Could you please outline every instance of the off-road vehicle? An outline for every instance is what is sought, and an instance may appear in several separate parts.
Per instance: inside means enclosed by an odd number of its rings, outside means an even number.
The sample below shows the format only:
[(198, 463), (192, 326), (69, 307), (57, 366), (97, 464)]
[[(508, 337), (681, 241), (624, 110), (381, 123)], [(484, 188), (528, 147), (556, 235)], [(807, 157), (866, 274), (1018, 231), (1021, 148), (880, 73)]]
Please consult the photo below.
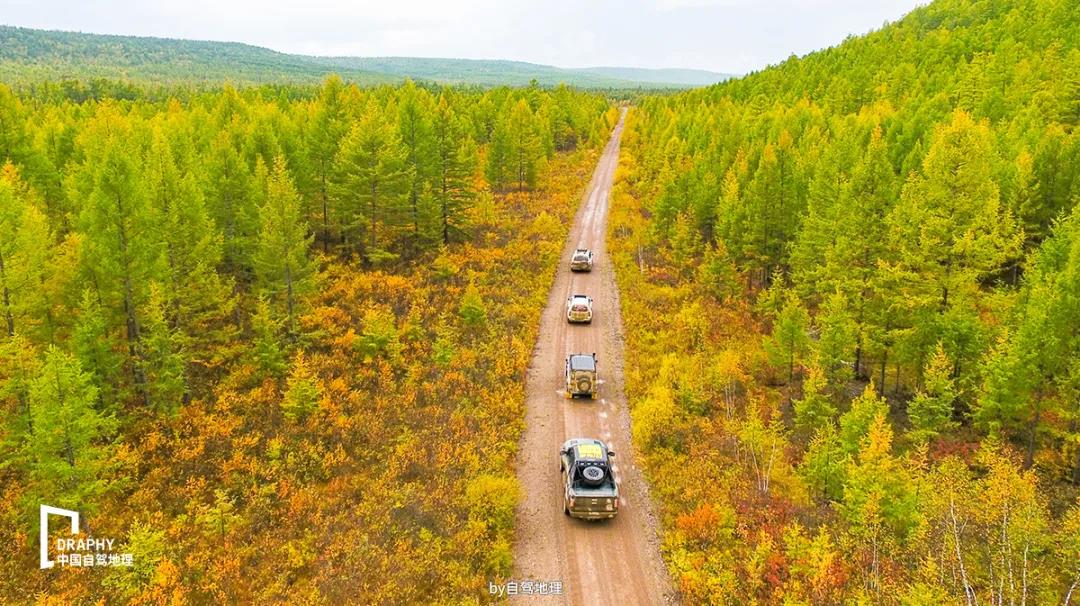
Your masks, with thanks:
[(591, 323), (593, 317), (592, 298), (582, 294), (575, 294), (567, 299), (567, 320), (571, 323)]
[(595, 399), (598, 392), (597, 367), (596, 354), (570, 354), (566, 360), (565, 372), (566, 384), (566, 398), (582, 395)]
[(573, 271), (579, 271), (588, 272), (592, 270), (593, 262), (593, 254), (589, 249), (583, 248), (578, 248), (572, 253), (570, 264), (570, 269)]
[(614, 518), (618, 514), (619, 498), (618, 487), (613, 472), (611, 462), (615, 455), (600, 439), (576, 438), (565, 442), (560, 451), (560, 467), (564, 488), (564, 513), (570, 517), (593, 520)]

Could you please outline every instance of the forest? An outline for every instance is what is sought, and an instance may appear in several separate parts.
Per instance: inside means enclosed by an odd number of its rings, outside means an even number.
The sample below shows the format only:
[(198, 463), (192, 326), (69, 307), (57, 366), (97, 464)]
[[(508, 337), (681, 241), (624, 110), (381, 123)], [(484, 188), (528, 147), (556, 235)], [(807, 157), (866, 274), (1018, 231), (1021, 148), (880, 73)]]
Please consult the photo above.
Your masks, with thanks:
[(620, 282), (627, 337), (627, 377), (635, 443), (662, 509), (664, 558), (687, 603), (792, 604), (1076, 604), (1080, 581), (1080, 133), (1080, 6), (1067, 0), (938, 0), (873, 33), (711, 88), (646, 99), (630, 114), (609, 234)]
[[(561, 87), (476, 90), (413, 84), (360, 88), (332, 76), (319, 86), (232, 88), (165, 96), (128, 84), (126, 98), (70, 99), (57, 89), (17, 93), (0, 84), (0, 511), (0, 602), (93, 603), (463, 603), (483, 594), (486, 579), (508, 574), (516, 488), (512, 458), (522, 423), (523, 383), (538, 320), (581, 187), (618, 114), (604, 96)], [(37, 510), (39, 503), (80, 511), (91, 535), (116, 537), (135, 565), (104, 570), (69, 569), (57, 574), (37, 569)]]
[[(584, 188), (628, 94), (557, 85), (463, 86), (367, 77), (362, 64), (332, 69), (252, 47), (171, 42), (209, 67), (203, 72), (143, 38), (92, 39), (6, 28), (10, 46), (0, 66), (0, 603), (271, 603), (457, 604), (487, 602), (489, 582), (512, 574), (519, 439), (524, 428), (525, 381), (543, 310)], [(610, 208), (606, 246), (618, 278), (633, 445), (618, 444), (620, 456), (643, 469), (658, 513), (661, 551), (679, 600), (687, 604), (888, 605), (1079, 604), (1080, 592), (1080, 5), (1074, 0), (936, 0), (866, 35), (707, 88), (632, 94)], [(98, 570), (38, 570), (38, 506), (80, 510), (85, 532), (118, 540), (135, 565)]]

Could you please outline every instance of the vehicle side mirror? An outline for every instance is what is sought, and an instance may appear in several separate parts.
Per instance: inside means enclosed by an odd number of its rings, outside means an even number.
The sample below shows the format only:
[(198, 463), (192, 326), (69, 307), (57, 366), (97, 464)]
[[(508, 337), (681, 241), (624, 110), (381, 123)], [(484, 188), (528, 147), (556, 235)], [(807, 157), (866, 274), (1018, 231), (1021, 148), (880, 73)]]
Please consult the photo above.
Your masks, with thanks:
[(609, 458), (615, 458), (616, 454), (615, 452), (609, 451), (608, 454)]

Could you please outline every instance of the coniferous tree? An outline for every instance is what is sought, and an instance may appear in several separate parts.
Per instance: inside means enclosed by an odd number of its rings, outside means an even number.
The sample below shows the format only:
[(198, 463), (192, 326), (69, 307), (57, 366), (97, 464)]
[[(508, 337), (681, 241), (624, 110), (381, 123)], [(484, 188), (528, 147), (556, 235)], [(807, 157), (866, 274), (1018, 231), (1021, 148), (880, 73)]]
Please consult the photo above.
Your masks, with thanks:
[(940, 342), (928, 361), (924, 379), (924, 388), (918, 391), (907, 407), (913, 430), (911, 434), (914, 440), (926, 440), (953, 428), (957, 425), (952, 419), (954, 401), (956, 397), (956, 389), (951, 375), (953, 366)]
[[(1045, 419), (1062, 404), (1054, 395), (1059, 385), (1068, 385), (1073, 371), (1072, 361), (1080, 354), (1080, 341), (1074, 328), (1080, 324), (1080, 221), (1075, 211), (1068, 219), (1059, 223), (1034, 257), (1023, 287), (1014, 329), (1001, 337), (987, 357), (983, 374), (984, 382), (975, 417), (982, 426), (1022, 439), (1025, 444), (1025, 466), (1032, 464)], [(1080, 457), (1075, 464), (1080, 467)]]
[(405, 198), (408, 217), (407, 222), (410, 245), (415, 248), (421, 245), (423, 221), (426, 213), (424, 207), (428, 194), (427, 189), (433, 177), (436, 160), (434, 156), (432, 127), (428, 109), (425, 105), (427, 98), (426, 92), (419, 89), (410, 80), (402, 87), (397, 119), (398, 135), (402, 145)]
[(202, 193), (190, 175), (182, 176), (174, 161), (170, 144), (159, 130), (155, 134), (149, 150), (147, 173), (144, 180), (148, 187), (154, 219), (159, 234), (167, 268), (167, 281), (163, 282), (169, 322), (185, 338), (192, 341), (196, 335), (208, 337), (210, 325), (229, 313), (229, 286), (222, 281), (216, 270), (223, 259), (222, 239), (206, 210)]
[(852, 377), (852, 360), (856, 343), (855, 335), (857, 328), (855, 321), (848, 309), (848, 301), (842, 292), (835, 292), (827, 298), (823, 307), (818, 314), (819, 334), (816, 349), (819, 361), (830, 385), (834, 388), (843, 389)]
[(288, 173), (284, 158), (278, 156), (266, 181), (266, 199), (260, 211), (261, 225), (256, 248), (255, 267), (259, 287), (275, 304), (284, 320), (288, 334), (295, 336), (297, 328), (296, 323), (301, 295), (309, 291), (316, 267), (309, 257), (309, 248), (312, 238), (304, 221), (299, 196)]
[(102, 301), (106, 308), (123, 319), (129, 362), (136, 386), (147, 405), (151, 405), (145, 371), (145, 360), (142, 343), (140, 310), (145, 304), (150, 282), (164, 275), (163, 256), (157, 243), (153, 219), (145, 187), (141, 180), (137, 165), (119, 134), (103, 143), (102, 155), (87, 167), (93, 187), (80, 215), (80, 224), (85, 233), (83, 257), (100, 292)]
[(837, 411), (827, 392), (828, 385), (825, 374), (819, 365), (815, 363), (809, 366), (806, 380), (803, 385), (803, 398), (793, 403), (795, 423), (798, 428), (814, 431), (828, 423), (832, 423)]
[(55, 273), (54, 255), (58, 253), (54, 244), (54, 239), (45, 215), (35, 206), (31, 205), (24, 208), (6, 270), (8, 282), (17, 292), (11, 303), (11, 312), (19, 319), (20, 329), (39, 343), (52, 343), (55, 337), (58, 322), (53, 310), (61, 294), (52, 279)]
[(809, 345), (808, 329), (809, 325), (809, 317), (805, 308), (794, 292), (788, 292), (783, 301), (783, 305), (774, 323), (772, 335), (766, 339), (765, 346), (773, 365), (783, 368), (786, 375), (790, 401), (790, 392), (794, 379), (796, 366), (800, 363)]
[(235, 274), (251, 271), (254, 243), (259, 226), (259, 216), (257, 198), (258, 185), (242, 155), (230, 140), (228, 134), (223, 132), (211, 142), (206, 163), (207, 178), (205, 188), (208, 209), (222, 235), (222, 260), (225, 268)]
[(335, 164), (335, 188), (338, 212), (342, 226), (343, 242), (347, 250), (356, 245), (365, 261), (375, 261), (390, 255), (385, 248), (399, 219), (408, 176), (404, 163), (404, 152), (398, 135), (376, 110), (369, 108), (364, 117), (353, 126), (342, 142)]
[(825, 423), (814, 432), (799, 470), (807, 485), (824, 498), (831, 501), (839, 501), (843, 495), (843, 488), (846, 482), (847, 467), (846, 463), (850, 455), (843, 447), (835, 423)]
[(846, 295), (854, 324), (854, 335), (852, 367), (857, 376), (862, 374), (862, 361), (867, 345), (882, 340), (882, 315), (886, 314), (893, 294), (883, 287), (879, 264), (890, 260), (887, 244), (886, 218), (896, 196), (895, 178), (881, 134), (880, 127), (875, 127), (863, 157), (856, 165), (842, 197), (843, 203), (834, 222), (834, 238), (825, 255), (826, 274), (821, 281)]
[(157, 410), (173, 415), (187, 394), (187, 382), (185, 374), (185, 361), (181, 336), (178, 330), (171, 327), (166, 316), (167, 298), (158, 285), (152, 283), (144, 315), (144, 341), (147, 375), (150, 391)]
[(98, 497), (107, 487), (107, 478), (101, 473), (109, 461), (107, 445), (103, 442), (115, 428), (115, 420), (96, 410), (97, 392), (88, 374), (83, 371), (76, 358), (51, 346), (46, 353), (39, 374), (30, 387), (30, 407), (35, 423), (35, 438), (26, 443), (24, 454), (35, 482), (35, 491), (61, 506), (85, 510), (94, 508)]
[(18, 229), (24, 205), (16, 198), (14, 188), (5, 180), (0, 179), (0, 311), (4, 324), (5, 333), (8, 337), (15, 335), (15, 312), (13, 299), (17, 297), (16, 288), (17, 281), (13, 272), (13, 260), (15, 249), (15, 235)]
[(103, 404), (110, 406), (116, 405), (116, 389), (123, 360), (111, 346), (110, 329), (107, 315), (101, 305), (98, 294), (92, 289), (85, 289), (77, 310), (70, 342), (71, 351), (79, 361), (81, 367), (89, 374)]
[(0, 339), (0, 400), (10, 399), (15, 402), (14, 414), (9, 414), (6, 421), (10, 435), (15, 440), (24, 441), (32, 438), (35, 430), (34, 423), (34, 411), (31, 407), (30, 390), (33, 382), (38, 375), (40, 366), (39, 353), (32, 343), (19, 333), (9, 338)]
[(880, 416), (884, 417), (888, 411), (888, 406), (884, 399), (879, 397), (872, 382), (870, 383), (859, 397), (852, 401), (850, 408), (840, 418), (840, 439), (846, 453), (853, 454), (857, 452), (864, 437), (868, 434), (875, 419)]
[(251, 321), (254, 340), (251, 351), (252, 360), (261, 371), (270, 377), (280, 377), (288, 364), (280, 345), (280, 335), (283, 323), (275, 319), (268, 299), (264, 296), (260, 296), (256, 304), (255, 311), (251, 317)]
[(24, 106), (7, 85), (0, 84), (0, 167), (10, 162), (26, 165), (32, 161), (31, 157), (33, 150), (31, 134), (28, 132)]
[(902, 295), (914, 321), (907, 345), (920, 368), (931, 347), (949, 331), (960, 327), (975, 313), (975, 301), (980, 282), (1002, 268), (1018, 255), (1022, 236), (1008, 211), (1002, 207), (992, 172), (991, 134), (987, 125), (977, 123), (965, 112), (956, 112), (950, 123), (939, 128), (919, 173), (912, 176), (904, 186), (899, 204), (892, 211), (888, 220), (899, 261), (895, 266), (903, 275)]
[(466, 135), (459, 121), (452, 111), (446, 97), (442, 95), (436, 108), (432, 128), (433, 164), (432, 181), (432, 195), (439, 214), (439, 236), (443, 245), (449, 244), (452, 238), (461, 238), (467, 226), (465, 215), (475, 194), (472, 182), (476, 168), (475, 151), (472, 141)]
[(512, 135), (509, 129), (509, 120), (497, 120), (491, 133), (488, 146), (484, 173), (489, 186), (493, 191), (505, 191), (511, 183), (513, 174), (511, 166), (513, 158)]
[(310, 366), (303, 352), (296, 353), (289, 376), (286, 389), (281, 406), (285, 418), (291, 421), (301, 422), (317, 408), (320, 394), (313, 370)]
[(348, 131), (348, 123), (346, 111), (345, 86), (337, 75), (326, 78), (315, 104), (314, 115), (308, 134), (308, 144), (316, 188), (317, 212), (321, 229), (320, 237), (325, 251), (329, 251), (331, 222), (330, 214), (331, 186), (335, 161), (342, 139)]

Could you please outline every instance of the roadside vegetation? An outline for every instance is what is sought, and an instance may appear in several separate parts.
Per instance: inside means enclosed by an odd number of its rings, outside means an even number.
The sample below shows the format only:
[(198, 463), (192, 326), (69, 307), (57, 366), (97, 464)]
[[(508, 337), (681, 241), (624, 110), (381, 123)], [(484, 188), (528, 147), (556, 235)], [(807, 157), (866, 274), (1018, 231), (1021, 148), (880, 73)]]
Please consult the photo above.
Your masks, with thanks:
[[(604, 97), (561, 88), (469, 90), (406, 85), (362, 90), (331, 77), (321, 88), (225, 89), (173, 98), (70, 100), (58, 92), (16, 95), (0, 87), (0, 458), (0, 601), (20, 603), (41, 594), (58, 603), (463, 603), (485, 594), (487, 579), (509, 575), (516, 483), (511, 462), (521, 427), (524, 375), (551, 280), (582, 186), (617, 115)], [(40, 503), (79, 510), (93, 537), (116, 537), (119, 550), (135, 554), (132, 569), (40, 571), (36, 568), (37, 508)]]
[(665, 559), (688, 603), (1076, 604), (1080, 575), (1080, 238), (1080, 103), (1080, 23), (1074, 3), (1059, 1), (981, 2), (939, 0), (876, 32), (716, 87), (642, 101), (630, 114), (609, 232), (627, 328), (627, 380), (635, 440), (663, 514)]

